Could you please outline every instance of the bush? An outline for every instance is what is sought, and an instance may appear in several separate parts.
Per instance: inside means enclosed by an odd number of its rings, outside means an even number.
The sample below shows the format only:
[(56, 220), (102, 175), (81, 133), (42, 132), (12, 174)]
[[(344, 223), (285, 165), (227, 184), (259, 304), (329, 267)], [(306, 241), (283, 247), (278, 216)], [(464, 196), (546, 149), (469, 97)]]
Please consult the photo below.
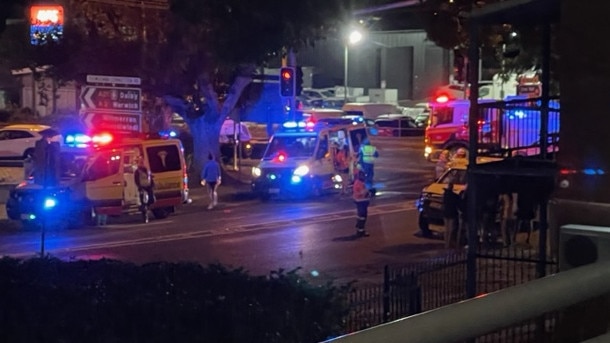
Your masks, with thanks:
[(65, 262), (51, 258), (40, 258), (25, 260), (2, 258), (0, 264), (0, 342), (35, 342), (44, 341), (69, 342), (317, 342), (343, 332), (343, 320), (347, 313), (346, 295), (350, 286), (336, 287), (331, 284), (313, 287), (295, 272), (272, 272), (268, 277), (252, 277), (241, 269), (230, 270), (220, 265), (203, 266), (192, 263), (157, 263), (140, 266), (112, 260)]

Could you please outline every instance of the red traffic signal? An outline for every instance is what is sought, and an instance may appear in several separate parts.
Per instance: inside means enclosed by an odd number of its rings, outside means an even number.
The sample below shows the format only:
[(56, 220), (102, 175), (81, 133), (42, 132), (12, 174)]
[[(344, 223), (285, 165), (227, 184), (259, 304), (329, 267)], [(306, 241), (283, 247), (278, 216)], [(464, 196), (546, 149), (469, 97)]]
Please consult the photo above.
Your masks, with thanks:
[(295, 96), (296, 83), (295, 82), (295, 69), (291, 67), (282, 67), (280, 70), (280, 95), (284, 97), (290, 97)]

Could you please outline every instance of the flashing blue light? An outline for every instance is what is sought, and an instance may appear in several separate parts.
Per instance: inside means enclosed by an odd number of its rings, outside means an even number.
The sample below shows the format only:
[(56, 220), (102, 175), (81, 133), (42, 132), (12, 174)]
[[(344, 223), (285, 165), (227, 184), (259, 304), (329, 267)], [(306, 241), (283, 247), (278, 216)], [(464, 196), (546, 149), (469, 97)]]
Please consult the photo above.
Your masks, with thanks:
[(298, 122), (294, 121), (283, 122), (283, 127), (287, 129), (301, 128), (305, 128), (307, 125), (305, 122), (301, 121)]
[(46, 198), (43, 205), (44, 209), (49, 209), (54, 208), (57, 204), (57, 200), (53, 198)]
[(297, 175), (293, 175), (291, 179), (291, 183), (296, 184), (300, 183), (302, 181), (302, 177)]
[(29, 220), (34, 220), (36, 219), (36, 215), (34, 214), (30, 214), (28, 217)]
[(276, 179), (276, 175), (274, 174), (269, 174), (269, 178), (272, 180), (275, 180)]
[(74, 145), (79, 148), (86, 147), (91, 141), (92, 140), (90, 136), (83, 134), (70, 134), (65, 137), (65, 143), (69, 145)]
[(177, 133), (174, 131), (170, 131), (169, 134), (169, 136), (173, 138), (176, 137), (177, 137)]

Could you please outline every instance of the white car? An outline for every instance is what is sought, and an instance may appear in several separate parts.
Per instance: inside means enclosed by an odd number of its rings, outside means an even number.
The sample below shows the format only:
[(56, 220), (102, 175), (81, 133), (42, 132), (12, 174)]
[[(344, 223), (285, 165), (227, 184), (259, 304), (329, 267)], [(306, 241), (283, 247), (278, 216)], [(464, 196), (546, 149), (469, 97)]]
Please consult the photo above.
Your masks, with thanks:
[(0, 158), (26, 158), (33, 155), (34, 153), (35, 142), (43, 137), (42, 136), (41, 132), (49, 130), (49, 131), (53, 137), (52, 140), (61, 143), (61, 136), (59, 132), (46, 125), (30, 124), (17, 124), (15, 125), (10, 125), (0, 128)]

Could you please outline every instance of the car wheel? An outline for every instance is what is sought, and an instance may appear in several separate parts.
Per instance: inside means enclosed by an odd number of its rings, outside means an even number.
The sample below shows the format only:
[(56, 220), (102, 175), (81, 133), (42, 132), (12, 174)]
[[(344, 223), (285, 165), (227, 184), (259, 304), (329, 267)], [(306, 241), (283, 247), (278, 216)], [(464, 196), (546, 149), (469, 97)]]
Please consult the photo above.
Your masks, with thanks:
[(163, 208), (158, 208), (152, 209), (152, 212), (155, 218), (158, 219), (163, 219), (167, 218), (172, 211), (172, 208), (170, 207), (165, 207)]
[(423, 215), (423, 211), (419, 213), (418, 224), (419, 228), (422, 233), (424, 232), (428, 232), (430, 231), (429, 227), (429, 223), (428, 218), (427, 218)]
[(24, 152), (23, 157), (24, 159), (33, 158), (35, 150), (33, 148), (29, 148)]

